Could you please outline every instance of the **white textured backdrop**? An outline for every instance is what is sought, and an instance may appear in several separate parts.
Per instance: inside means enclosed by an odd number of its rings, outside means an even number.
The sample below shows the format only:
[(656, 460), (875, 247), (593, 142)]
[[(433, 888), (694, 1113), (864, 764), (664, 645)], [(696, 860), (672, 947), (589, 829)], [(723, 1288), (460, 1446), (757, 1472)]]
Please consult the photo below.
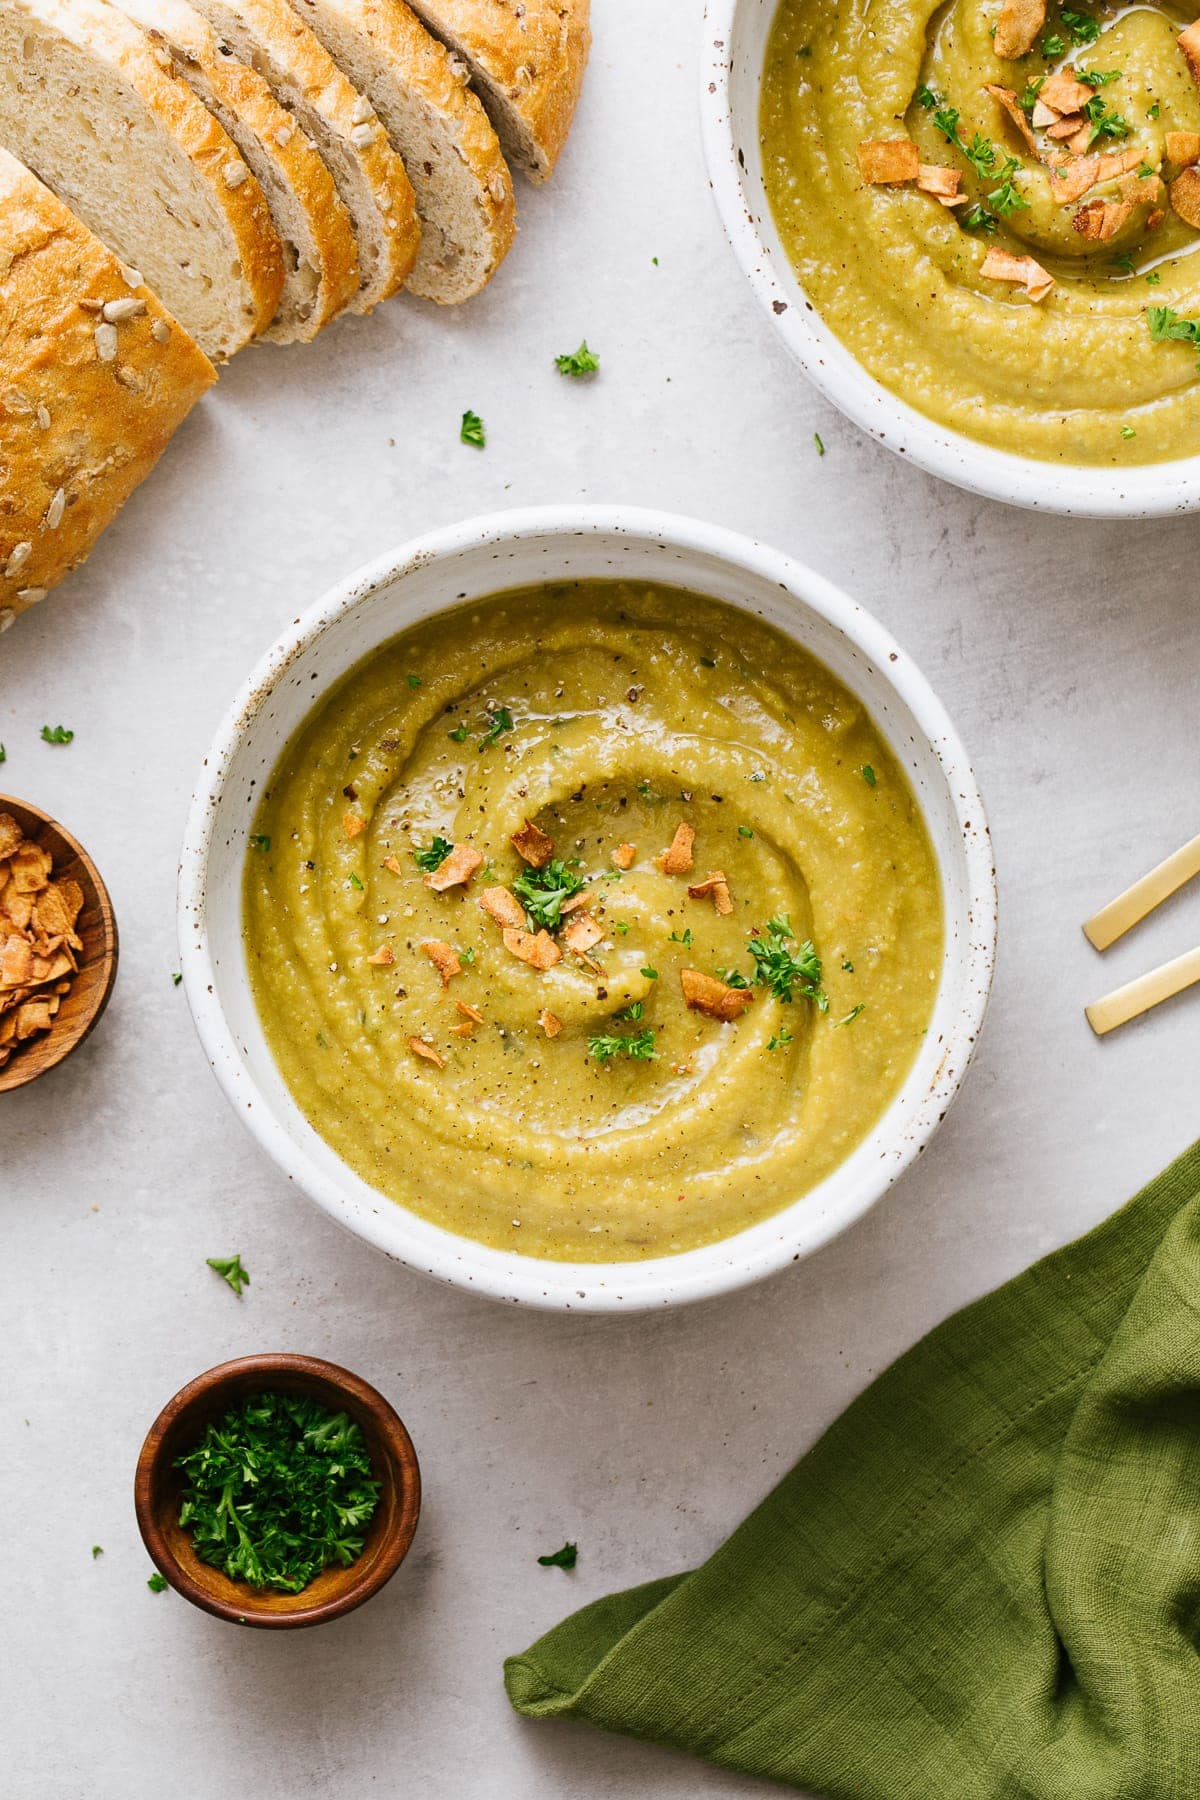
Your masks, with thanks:
[[(1078, 933), (1091, 907), (1199, 828), (1197, 521), (1102, 526), (1029, 517), (941, 488), (860, 436), (805, 387), (742, 283), (708, 197), (697, 123), (699, 0), (596, 0), (596, 47), (579, 123), (557, 181), (522, 200), (519, 243), (490, 292), (453, 315), (398, 301), (305, 349), (249, 351), (230, 368), (80, 575), (0, 641), (0, 786), (51, 809), (82, 837), (109, 879), (124, 938), (120, 981), (102, 1030), (66, 1067), (1, 1103), (0, 1502), (6, 1557), (0, 1691), (7, 1800), (354, 1800), (377, 1791), (411, 1800), (735, 1800), (773, 1790), (653, 1749), (510, 1715), (499, 1663), (577, 1603), (702, 1559), (873, 1374), (947, 1312), (1102, 1217), (1200, 1131), (1200, 995), (1098, 1044), (1080, 1008), (1107, 986), (1200, 941), (1200, 892), (1182, 896), (1102, 963)], [(944, 697), (977, 761), (1001, 871), (1002, 951), (990, 1023), (966, 1090), (926, 1158), (862, 1227), (770, 1286), (675, 1315), (611, 1321), (525, 1315), (433, 1286), (381, 1260), (305, 1205), (246, 1138), (206, 1071), (173, 972), (175, 858), (193, 774), (233, 690), (286, 618), (350, 569), (416, 532), (487, 509), (574, 499), (654, 505), (720, 522), (785, 547), (846, 587), (894, 629)], [(130, 1497), (135, 1453), (156, 1409), (186, 1378), (226, 1356), (282, 1346), (334, 1357), (383, 1387), (411, 1426), (426, 1476), (426, 1508), (414, 1552), (390, 1588), (357, 1615), (309, 1634), (242, 1634), (148, 1588)], [(604, 359), (598, 382), (561, 381), (551, 359), (586, 336)], [(254, 1278), (240, 1304), (203, 1261), (237, 1249)], [(538, 1568), (534, 1558), (570, 1536), (581, 1546), (575, 1574)], [(457, 441), (465, 407), (487, 420), (486, 453)], [(77, 733), (69, 749), (41, 744), (40, 726), (62, 722)]]

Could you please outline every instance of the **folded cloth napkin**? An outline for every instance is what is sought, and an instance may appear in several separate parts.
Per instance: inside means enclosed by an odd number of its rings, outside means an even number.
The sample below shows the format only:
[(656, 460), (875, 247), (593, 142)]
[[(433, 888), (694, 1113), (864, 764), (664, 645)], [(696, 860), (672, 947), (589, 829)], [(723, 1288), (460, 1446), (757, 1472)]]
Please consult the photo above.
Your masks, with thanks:
[(840, 1800), (1190, 1800), (1200, 1798), (1200, 1144), (1106, 1223), (944, 1323), (874, 1382), (704, 1566), (588, 1605), (505, 1665), (508, 1696), (529, 1716), (572, 1716)]

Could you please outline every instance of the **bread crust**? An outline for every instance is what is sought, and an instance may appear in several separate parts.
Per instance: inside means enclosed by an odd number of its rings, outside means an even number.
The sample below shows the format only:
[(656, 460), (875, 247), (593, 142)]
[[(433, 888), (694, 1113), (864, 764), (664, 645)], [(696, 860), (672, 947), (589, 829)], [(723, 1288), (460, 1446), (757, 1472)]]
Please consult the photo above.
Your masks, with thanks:
[[(422, 218), (423, 238), (409, 284), (410, 291), (445, 305), (459, 303), (481, 290), (492, 278), (514, 240), (516, 226), (513, 181), (494, 130), (477, 97), (465, 87), (455, 58), (428, 32), (404, 0), (290, 0), (299, 16), (311, 26), (337, 60), (341, 60), (327, 36), (322, 14), (329, 12), (341, 30), (359, 35), (399, 82), (442, 118), (455, 155), (473, 179), (474, 238), (481, 265), (473, 276), (439, 258), (442, 224), (430, 214), (423, 197), (423, 169), (410, 153), (406, 160)], [(372, 96), (385, 126), (388, 122), (381, 95)]]
[(412, 6), (429, 30), (465, 59), (483, 103), (496, 126), (507, 154), (533, 181), (544, 181), (552, 172), (570, 130), (579, 98), (591, 44), (590, 0), (411, 0)]
[[(332, 135), (342, 142), (346, 155), (352, 159), (378, 213), (381, 225), (380, 250), (370, 274), (361, 267), (362, 285), (350, 303), (350, 310), (365, 314), (402, 287), (409, 278), (418, 252), (421, 232), (412, 185), (399, 155), (381, 131), (367, 144), (356, 143), (361, 96), (310, 29), (285, 0), (237, 0), (234, 9), (242, 25), (288, 77)], [(195, 0), (219, 32), (224, 5), (207, 6), (204, 0)], [(276, 94), (287, 107), (287, 96)]]
[(156, 52), (142, 30), (104, 0), (4, 0), (13, 11), (56, 29), (76, 46), (95, 55), (134, 90), (207, 183), (235, 243), (250, 304), (244, 332), (223, 345), (205, 346), (223, 359), (269, 325), (277, 310), (284, 279), (283, 251), (260, 186), (252, 176), (231, 187), (223, 172), (241, 156), (224, 130), (171, 68), (169, 55)]
[[(306, 218), (319, 286), (305, 319), (276, 318), (262, 335), (276, 342), (309, 341), (346, 306), (359, 288), (357, 243), (349, 216), (337, 193), (333, 178), (317, 149), (275, 97), (266, 81), (252, 68), (221, 51), (220, 40), (202, 13), (188, 6), (182, 16), (175, 7), (131, 4), (129, 10), (154, 45), (162, 45), (172, 57), (180, 80), (187, 82), (186, 65), (191, 62), (206, 82), (216, 106), (235, 118), (257, 142), (256, 155), (271, 167), (276, 180), (288, 189)], [(282, 220), (272, 220), (282, 241), (287, 239)], [(161, 27), (150, 22), (158, 13), (162, 19)]]
[[(217, 375), (210, 361), (152, 293), (16, 158), (0, 150), (0, 632), (85, 558), (95, 541), (156, 461), (174, 431)], [(115, 323), (105, 320), (105, 305), (117, 314)], [(112, 357), (100, 354), (115, 338)], [(125, 316), (132, 301), (141, 309)]]

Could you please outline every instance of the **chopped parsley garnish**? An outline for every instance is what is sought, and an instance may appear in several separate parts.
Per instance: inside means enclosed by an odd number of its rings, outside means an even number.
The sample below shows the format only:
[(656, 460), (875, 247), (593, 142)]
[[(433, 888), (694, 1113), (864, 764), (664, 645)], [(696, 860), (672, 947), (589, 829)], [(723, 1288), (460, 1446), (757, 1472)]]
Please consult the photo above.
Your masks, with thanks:
[(177, 987), (182, 984), (183, 978), (182, 972), (177, 971), (172, 973), (171, 979), (174, 986)]
[(1110, 265), (1114, 270), (1130, 275), (1136, 273), (1136, 263), (1132, 252), (1126, 252), (1111, 258)]
[(658, 979), (658, 971), (649, 965), (641, 968), (640, 973), (647, 980), (654, 981)]
[(644, 1015), (644, 1003), (638, 1000), (632, 1002), (622, 1011), (616, 1014), (615, 1018), (617, 1022), (639, 1022)]
[(1147, 285), (1158, 286), (1161, 282), (1161, 274), (1157, 271), (1152, 271), (1146, 275), (1145, 280)]
[(486, 444), (484, 423), (480, 416), (470, 409), (463, 413), (460, 434), (460, 439), (464, 444), (482, 449)]
[(1127, 424), (1121, 427), (1122, 438), (1126, 440), (1130, 440), (1136, 437), (1136, 430)]
[(862, 1015), (866, 1008), (866, 1002), (860, 1002), (843, 1017), (835, 1023), (835, 1028), (842, 1026), (849, 1025)]
[(854, 973), (854, 964), (847, 958), (842, 961), (841, 967), (844, 972)]
[(997, 229), (997, 222), (995, 216), (982, 206), (976, 203), (971, 205), (959, 216), (962, 227), (967, 230), (994, 233)]
[(1200, 320), (1182, 318), (1168, 306), (1155, 306), (1147, 309), (1147, 322), (1152, 341), (1156, 343), (1171, 341), (1186, 342), (1200, 347)]
[(513, 892), (524, 907), (532, 928), (556, 932), (562, 924), (562, 906), (586, 885), (585, 879), (556, 857), (539, 869), (525, 868), (512, 884)]
[(357, 891), (365, 891), (363, 883), (356, 873), (352, 872), (349, 878), (349, 883), (351, 887)]
[(1089, 142), (1089, 148), (1100, 140), (1114, 140), (1124, 138), (1131, 133), (1132, 127), (1124, 117), (1111, 109), (1101, 95), (1095, 95), (1082, 109), (1085, 116), (1091, 123), (1092, 127)]
[(237, 1296), (241, 1297), (244, 1286), (250, 1283), (249, 1273), (243, 1267), (239, 1253), (227, 1258), (206, 1258), (206, 1264), (222, 1277), (232, 1289)]
[(1098, 89), (1110, 84), (1121, 78), (1123, 71), (1119, 70), (1113, 70), (1102, 72), (1098, 70), (1077, 70), (1076, 79), (1080, 82), (1094, 89)]
[(261, 834), (255, 834), (250, 836), (249, 842), (252, 848), (267, 855), (271, 848), (271, 839), (269, 835)]
[(590, 349), (584, 339), (576, 352), (558, 355), (555, 359), (555, 365), (559, 373), (565, 376), (577, 378), (595, 373), (600, 367), (599, 357)]
[(1156, 120), (1161, 115), (1161, 103), (1155, 101), (1147, 111), (1147, 118), (1150, 120)]
[(209, 1425), (199, 1444), (175, 1463), (185, 1476), (179, 1525), (191, 1531), (195, 1553), (203, 1561), (255, 1587), (298, 1593), (328, 1565), (349, 1566), (362, 1553), (368, 1525), (378, 1506), (379, 1491), (360, 1426), (345, 1412), (334, 1412), (310, 1396), (267, 1392), (252, 1396)]
[(576, 1544), (568, 1542), (559, 1550), (551, 1554), (539, 1556), (537, 1560), (541, 1566), (571, 1569), (575, 1567), (577, 1561), (578, 1549)]
[(1041, 45), (1041, 53), (1047, 60), (1053, 60), (1064, 54), (1067, 47), (1066, 41), (1061, 35), (1054, 33), (1043, 38)]
[(461, 724), (447, 734), (450, 740), (459, 743), (465, 742), (469, 736), (469, 730), (465, 724)]
[(739, 825), (738, 830), (739, 836), (746, 839), (750, 839), (754, 838), (755, 834), (753, 829), (745, 825)]
[(793, 1035), (786, 1027), (782, 1027), (779, 1032), (769, 1039), (767, 1047), (770, 1051), (789, 1046), (793, 1041)]
[(640, 1033), (625, 1035), (594, 1035), (589, 1037), (588, 1044), (589, 1053), (599, 1062), (605, 1062), (621, 1056), (636, 1060), (653, 1060), (656, 1056), (654, 1029), (646, 1026)]
[[(823, 1012), (828, 1011), (828, 1001), (821, 986), (822, 972), (821, 960), (810, 939), (797, 944), (789, 919), (782, 917), (769, 920), (765, 935), (751, 936), (748, 941), (748, 949), (754, 965), (754, 983), (768, 987), (781, 1002), (792, 1003), (796, 992), (811, 1001)], [(737, 985), (728, 977), (730, 985)]]
[(419, 689), (422, 685), (422, 677), (410, 672), (407, 676), (407, 682), (409, 687), (414, 690)]
[(998, 184), (985, 195), (997, 213), (1005, 218), (1015, 211), (1028, 209), (1029, 203), (1020, 193), (1015, 184), (1016, 177), (1023, 172), (1021, 163), (1015, 158), (1001, 156), (994, 143), (982, 133), (976, 132), (969, 146), (963, 139), (959, 129), (961, 115), (957, 108), (941, 104), (933, 114), (933, 123), (938, 130), (969, 162), (982, 181), (993, 180)]
[(1101, 26), (1099, 21), (1087, 14), (1063, 7), (1060, 12), (1061, 22), (1077, 45), (1087, 45), (1096, 42), (1101, 34)]
[(917, 89), (916, 99), (924, 109), (931, 110), (939, 104), (938, 94), (927, 84), (923, 84)]
[(7, 752), (4, 744), (0, 742), (0, 764), (6, 762), (7, 758)]
[(57, 745), (68, 745), (74, 740), (74, 731), (60, 724), (52, 728), (48, 725), (43, 725), (41, 732), (41, 737), (44, 742)]
[(825, 454), (825, 447), (819, 433), (814, 431), (814, 442), (819, 456), (823, 457)]
[(97, 1544), (91, 1547), (91, 1556), (94, 1561), (104, 1554), (103, 1547)]
[(453, 844), (440, 835), (436, 834), (428, 848), (413, 851), (412, 855), (420, 868), (429, 873), (433, 873), (450, 854), (453, 848)]
[(682, 933), (674, 931), (669, 936), (669, 942), (676, 943), (685, 947), (690, 947), (693, 941), (693, 936), (690, 928), (685, 928)]
[(165, 1591), (169, 1585), (161, 1573), (156, 1571), (147, 1579), (147, 1587), (156, 1594)]
[(861, 769), (861, 774), (864, 780), (869, 787), (873, 788), (877, 786), (877, 776), (874, 768), (870, 765), (864, 765)]
[(1036, 104), (1038, 96), (1045, 81), (1045, 76), (1032, 77), (1019, 99), (1020, 106), (1027, 114), (1031, 114)]
[(506, 707), (500, 706), (489, 711), (489, 730), (480, 741), (478, 748), (481, 754), (497, 741), (502, 734), (513, 731), (514, 723), (511, 715)]

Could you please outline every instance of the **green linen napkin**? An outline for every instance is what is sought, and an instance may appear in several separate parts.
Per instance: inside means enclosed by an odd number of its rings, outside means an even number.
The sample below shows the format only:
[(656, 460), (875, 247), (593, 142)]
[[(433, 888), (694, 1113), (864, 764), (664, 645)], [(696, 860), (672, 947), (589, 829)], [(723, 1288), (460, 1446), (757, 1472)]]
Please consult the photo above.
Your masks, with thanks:
[(598, 1601), (563, 1622), (504, 1668), (511, 1704), (527, 1716), (571, 1716), (842, 1800), (1193, 1800), (1200, 1798), (1200, 1144), (1103, 1225), (947, 1321), (875, 1381), (703, 1567)]

